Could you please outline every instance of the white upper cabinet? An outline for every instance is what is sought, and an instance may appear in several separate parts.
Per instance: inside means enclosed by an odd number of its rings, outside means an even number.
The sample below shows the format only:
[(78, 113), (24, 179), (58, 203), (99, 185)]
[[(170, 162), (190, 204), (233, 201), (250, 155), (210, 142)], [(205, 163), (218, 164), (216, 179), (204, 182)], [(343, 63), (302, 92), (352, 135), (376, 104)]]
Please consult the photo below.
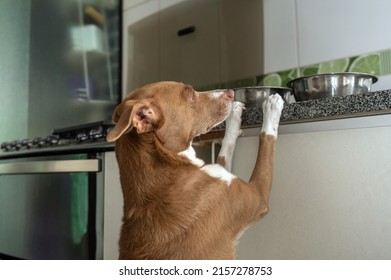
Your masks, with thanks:
[(219, 61), (218, 22), (217, 17), (219, 0), (198, 0), (196, 1), (185, 1), (181, 3), (165, 9), (160, 12), (160, 28), (161, 32), (160, 45), (161, 72), (160, 76), (162, 80), (175, 80), (190, 84), (194, 86), (202, 86), (219, 83)]
[(263, 55), (263, 33), (262, 0), (247, 0), (246, 2), (234, 0), (151, 0), (142, 2), (125, 10), (124, 15), (124, 52), (126, 93), (147, 83), (164, 80), (173, 80), (190, 84), (197, 88), (213, 87), (243, 79), (253, 78), (263, 73), (264, 60)]
[(126, 78), (128, 91), (132, 90), (142, 85), (150, 83), (159, 80), (159, 44), (160, 46), (159, 37), (159, 19), (156, 15), (159, 13), (155, 13), (142, 19), (142, 20), (128, 26), (124, 31), (127, 35), (126, 41), (127, 45), (125, 51), (127, 54), (127, 74)]
[(315, 63), (353, 56), (391, 48), (391, 38), (390, 34), (391, 26), (391, 21), (388, 20), (391, 7), (391, 1), (387, 0), (374, 0), (370, 1), (364, 0), (297, 0), (298, 45), (301, 65), (307, 65)]
[(230, 0), (220, 0), (219, 18), (219, 36), (221, 67), (221, 76), (222, 82), (230, 82), (257, 76), (264, 73), (264, 29), (263, 0), (248, 0), (244, 1)]

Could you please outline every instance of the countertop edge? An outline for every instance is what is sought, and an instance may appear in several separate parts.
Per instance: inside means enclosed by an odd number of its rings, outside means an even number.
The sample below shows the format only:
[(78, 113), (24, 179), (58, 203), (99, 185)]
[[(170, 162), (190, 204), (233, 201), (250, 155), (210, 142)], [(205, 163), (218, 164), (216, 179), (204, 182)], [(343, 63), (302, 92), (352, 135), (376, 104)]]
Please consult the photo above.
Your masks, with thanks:
[[(280, 124), (292, 124), (323, 121), (371, 116), (387, 114), (391, 114), (391, 90), (384, 90), (363, 94), (352, 95), (341, 97), (337, 97), (318, 99), (300, 102), (296, 102), (289, 104), (285, 104), (284, 108), (281, 115)], [(242, 117), (242, 128), (250, 128), (262, 126), (262, 110), (259, 108), (249, 108), (244, 111)], [(225, 125), (224, 123), (212, 130), (213, 132), (220, 131), (225, 129)]]

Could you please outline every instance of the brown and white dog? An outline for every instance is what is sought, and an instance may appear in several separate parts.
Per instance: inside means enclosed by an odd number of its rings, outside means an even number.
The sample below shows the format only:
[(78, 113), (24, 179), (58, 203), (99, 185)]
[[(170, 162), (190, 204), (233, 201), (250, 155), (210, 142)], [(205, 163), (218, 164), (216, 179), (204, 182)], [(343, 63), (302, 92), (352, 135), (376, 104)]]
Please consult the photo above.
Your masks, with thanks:
[[(263, 124), (259, 139), (259, 150), (254, 170), (248, 184), (229, 172), (236, 139), (241, 133), (240, 127), (243, 104), (234, 101), (234, 94), (232, 90), (217, 90), (205, 92), (197, 92), (191, 86), (174, 82), (160, 82), (142, 87), (129, 94), (116, 109), (113, 115), (113, 120), (116, 124), (107, 137), (107, 141), (116, 141), (115, 151), (119, 167), (124, 202), (123, 219), (119, 244), (119, 259), (234, 259), (237, 241), (244, 230), (264, 216), (268, 211), (268, 201), (271, 190), (272, 182), (274, 149), (279, 121), (283, 105), (282, 99), (276, 94), (263, 103)], [(227, 118), (226, 130), (218, 160), (219, 164), (207, 165), (196, 157), (192, 144), (193, 138), (209, 131)]]

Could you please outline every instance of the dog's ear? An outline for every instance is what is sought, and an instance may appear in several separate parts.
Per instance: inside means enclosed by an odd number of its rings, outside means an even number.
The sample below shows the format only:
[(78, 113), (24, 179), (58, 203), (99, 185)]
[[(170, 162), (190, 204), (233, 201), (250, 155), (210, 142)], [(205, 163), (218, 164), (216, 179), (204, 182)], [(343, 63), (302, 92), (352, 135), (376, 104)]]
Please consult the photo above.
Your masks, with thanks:
[(149, 132), (161, 126), (163, 120), (162, 116), (161, 111), (158, 107), (153, 105), (147, 100), (129, 100), (119, 105), (116, 109), (113, 115), (113, 120), (116, 124), (114, 128), (109, 132), (106, 138), (108, 142), (112, 142), (116, 140), (124, 134), (128, 133), (134, 126), (139, 134)]
[(187, 85), (186, 84), (182, 90), (181, 94), (183, 98), (187, 101), (189, 107), (194, 107), (198, 99), (198, 95), (191, 86)]

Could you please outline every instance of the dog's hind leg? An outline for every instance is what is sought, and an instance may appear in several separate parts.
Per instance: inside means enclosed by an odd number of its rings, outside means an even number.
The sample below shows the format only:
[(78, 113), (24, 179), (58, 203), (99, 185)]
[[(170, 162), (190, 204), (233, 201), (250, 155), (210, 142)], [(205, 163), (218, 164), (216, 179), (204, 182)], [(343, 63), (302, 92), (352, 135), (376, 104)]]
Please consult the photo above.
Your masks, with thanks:
[(245, 108), (244, 104), (240, 102), (235, 101), (233, 104), (231, 113), (226, 120), (226, 125), (225, 134), (222, 143), (221, 149), (217, 158), (216, 162), (221, 165), (227, 170), (231, 173), (232, 164), (232, 160), (237, 138), (243, 134), (243, 132), (240, 128), (242, 119), (241, 120), (242, 112)]

